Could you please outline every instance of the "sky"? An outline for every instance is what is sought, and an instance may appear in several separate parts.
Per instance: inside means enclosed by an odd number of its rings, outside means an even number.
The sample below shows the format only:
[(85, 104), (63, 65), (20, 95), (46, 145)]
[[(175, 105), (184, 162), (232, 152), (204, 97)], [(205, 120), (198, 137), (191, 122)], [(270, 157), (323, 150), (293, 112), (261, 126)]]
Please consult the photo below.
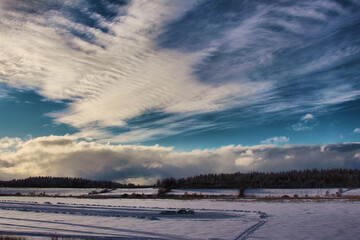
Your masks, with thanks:
[(42, 175), (82, 177), (140, 183), (149, 183), (164, 177), (183, 177), (205, 173), (298, 170), (312, 168), (360, 168), (360, 0), (306, 0), (302, 1), (280, 0), (275, 1), (255, 0), (190, 0), (186, 1), (170, 0), (0, 0), (0, 180)]

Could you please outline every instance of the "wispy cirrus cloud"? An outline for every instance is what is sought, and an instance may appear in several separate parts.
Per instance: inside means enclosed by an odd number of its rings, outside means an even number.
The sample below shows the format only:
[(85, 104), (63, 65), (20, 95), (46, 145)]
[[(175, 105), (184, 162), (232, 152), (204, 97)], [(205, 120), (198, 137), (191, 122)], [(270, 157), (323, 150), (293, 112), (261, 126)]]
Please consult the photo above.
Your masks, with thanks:
[[(94, 12), (93, 7), (97, 7), (90, 1), (75, 1), (75, 3), (56, 1), (50, 4), (44, 2), (33, 5), (24, 1), (4, 1), (2, 5), (2, 12), (7, 20), (0, 25), (8, 33), (2, 37), (1, 49), (9, 49), (2, 55), (3, 71), (0, 79), (12, 87), (34, 89), (49, 100), (70, 100), (68, 108), (60, 112), (48, 113), (59, 123), (64, 123), (79, 129), (80, 135), (98, 138), (105, 138), (113, 134), (105, 128), (112, 127), (124, 127), (130, 119), (140, 116), (146, 112), (155, 110), (173, 114), (191, 115), (227, 109), (235, 104), (234, 98), (250, 96), (267, 88), (251, 83), (228, 83), (217, 86), (199, 82), (193, 75), (192, 66), (201, 60), (206, 52), (198, 52), (191, 54), (186, 54), (176, 51), (158, 48), (154, 39), (165, 23), (186, 11), (193, 3), (180, 4), (175, 1), (151, 1), (144, 3), (136, 1), (118, 5), (112, 4), (105, 7), (102, 13)], [(130, 141), (139, 136), (137, 140), (152, 136), (153, 129), (138, 129), (126, 140), (126, 135), (121, 136), (122, 141)], [(167, 132), (175, 131), (169, 128)], [(20, 28), (13, 27), (20, 24)], [(19, 41), (12, 41), (14, 37)]]
[(0, 98), (5, 98), (7, 95), (7, 91), (5, 90), (0, 90)]
[[(260, 95), (263, 101), (253, 101), (252, 110), (257, 113), (256, 118), (269, 114), (281, 117), (279, 113), (293, 114), (304, 113), (316, 109), (323, 109), (322, 113), (327, 113), (329, 106), (353, 100), (359, 98), (359, 85), (354, 81), (356, 74), (355, 65), (346, 63), (355, 59), (359, 59), (359, 49), (354, 32), (358, 32), (354, 19), (350, 19), (359, 7), (357, 3), (352, 2), (351, 7), (335, 1), (303, 1), (299, 3), (271, 2), (252, 2), (248, 1), (223, 3), (215, 1), (207, 1), (193, 9), (181, 18), (170, 25), (160, 39), (162, 46), (187, 52), (192, 52), (198, 49), (209, 49), (210, 55), (196, 67), (196, 72), (201, 80), (205, 82), (240, 82), (245, 80), (260, 83), (269, 83), (269, 91)], [(336, 66), (348, 68), (349, 72), (341, 70)], [(334, 43), (339, 41), (340, 45), (335, 47)], [(340, 40), (340, 35), (347, 36)]]
[[(241, 115), (241, 120), (272, 118), (281, 118), (285, 110), (290, 118), (318, 109), (325, 114), (330, 106), (358, 99), (360, 95), (358, 59), (360, 50), (357, 40), (359, 16), (356, 12), (360, 7), (356, 2), (349, 3), (350, 7), (336, 1), (266, 2), (238, 1), (108, 1), (104, 0), (46, 1), (5, 0), (0, 3), (1, 22), (0, 48), (4, 50), (0, 56), (0, 81), (14, 88), (34, 90), (51, 101), (66, 101), (67, 109), (47, 114), (57, 123), (70, 125), (78, 130), (77, 136), (84, 138), (118, 142), (136, 142), (208, 127), (219, 127), (224, 123), (216, 120), (224, 114), (249, 113)], [(315, 126), (316, 118), (306, 118), (293, 125), (291, 129), (298, 131), (310, 129)], [(162, 119), (154, 121), (144, 115), (154, 112), (166, 115)], [(153, 124), (133, 125), (128, 123), (139, 117)], [(200, 119), (203, 114), (216, 113), (212, 122)], [(238, 118), (226, 123), (231, 127), (239, 124)], [(122, 128), (117, 133), (113, 128)]]
[(291, 126), (291, 129), (295, 131), (302, 131), (311, 130), (316, 126), (319, 124), (318, 120), (311, 114), (308, 113), (299, 119), (299, 121)]

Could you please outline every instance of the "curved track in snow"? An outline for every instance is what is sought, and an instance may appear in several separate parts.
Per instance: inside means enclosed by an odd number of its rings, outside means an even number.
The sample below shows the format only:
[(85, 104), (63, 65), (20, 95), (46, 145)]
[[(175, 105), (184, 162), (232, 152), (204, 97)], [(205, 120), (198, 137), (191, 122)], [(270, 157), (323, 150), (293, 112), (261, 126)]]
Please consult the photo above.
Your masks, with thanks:
[[(170, 207), (119, 206), (113, 205), (85, 204), (77, 204), (58, 202), (55, 199), (50, 202), (45, 201), (41, 203), (36, 202), (16, 201), (0, 201), (0, 233), (4, 234), (46, 237), (56, 236), (61, 237), (71, 237), (95, 239), (208, 239), (212, 238), (221, 239), (246, 239), (238, 237), (246, 237), (256, 230), (259, 226), (259, 221), (264, 214), (256, 211), (228, 210), (199, 208), (195, 209), (195, 214), (175, 214), (178, 209)], [(240, 231), (244, 232), (240, 236), (236, 237)], [(166, 214), (162, 214), (163, 211), (168, 211)]]

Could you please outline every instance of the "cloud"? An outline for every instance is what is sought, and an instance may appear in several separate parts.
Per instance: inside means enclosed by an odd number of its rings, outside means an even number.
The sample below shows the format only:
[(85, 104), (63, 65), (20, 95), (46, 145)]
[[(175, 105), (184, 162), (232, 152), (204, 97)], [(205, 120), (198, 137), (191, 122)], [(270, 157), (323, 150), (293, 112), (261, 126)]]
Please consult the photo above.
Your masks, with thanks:
[(274, 145), (283, 144), (289, 142), (290, 139), (288, 137), (284, 136), (279, 136), (281, 137), (275, 137), (269, 138), (260, 142), (263, 144), (270, 145), (268, 144)]
[(177, 178), (212, 172), (220, 173), (240, 171), (244, 172), (255, 171), (279, 171), (295, 169), (320, 168), (360, 168), (359, 154), (360, 148), (360, 143), (353, 143), (318, 145), (287, 145), (282, 147), (274, 145), (242, 146), (229, 145), (214, 149), (195, 150), (186, 152), (176, 152), (172, 147), (131, 145), (111, 145), (74, 139), (70, 136), (49, 136), (24, 141), (15, 149), (0, 153), (0, 173), (3, 178), (17, 178), (41, 175), (62, 176), (83, 177), (97, 179), (117, 180), (126, 182), (133, 181), (141, 182), (152, 181), (159, 178), (172, 176)]
[(235, 165), (238, 166), (245, 167), (251, 164), (254, 160), (252, 157), (239, 157), (241, 158), (237, 158), (235, 161)]
[(8, 95), (7, 96), (8, 92), (6, 90), (2, 89), (0, 89), (0, 99), (3, 98), (7, 97)]
[[(126, 127), (128, 121), (150, 111), (159, 111), (170, 114), (189, 116), (203, 113), (221, 111), (237, 104), (237, 99), (250, 97), (265, 90), (269, 84), (254, 83), (250, 82), (226, 83), (219, 85), (200, 83), (193, 74), (193, 66), (200, 61), (208, 53), (200, 51), (186, 54), (178, 51), (158, 48), (154, 40), (166, 23), (183, 14), (197, 2), (192, 0), (185, 4), (174, 1), (153, 1), (143, 2), (135, 1), (120, 5), (111, 5), (103, 9), (101, 13), (94, 12), (94, 7), (89, 1), (80, 1), (84, 4), (57, 1), (53, 4), (36, 4), (37, 8), (21, 0), (16, 4), (11, 1), (3, 1), (1, 11), (6, 18), (0, 27), (8, 33), (1, 37), (0, 47), (7, 50), (0, 56), (0, 62), (4, 63), (0, 81), (7, 83), (10, 87), (33, 89), (50, 100), (70, 100), (65, 110), (47, 114), (60, 124), (67, 124), (78, 129), (82, 136), (92, 138), (109, 138), (113, 133), (106, 129), (110, 127)], [(153, 137), (154, 129), (142, 128), (120, 137), (122, 142), (129, 142)], [(161, 131), (171, 134), (172, 128)]]
[(313, 119), (314, 119), (314, 116), (313, 115), (308, 113), (309, 114), (307, 114), (300, 119), (304, 121), (306, 120)]
[(286, 160), (291, 160), (295, 159), (295, 156), (293, 155), (287, 155), (283, 158)]
[(0, 139), (0, 151), (3, 150), (13, 149), (17, 149), (18, 147), (22, 145), (23, 141), (19, 138), (13, 138), (5, 137)]
[(306, 114), (296, 123), (291, 126), (291, 129), (295, 131), (302, 131), (311, 130), (320, 123), (318, 121), (312, 114)]
[(360, 134), (360, 128), (355, 128), (353, 132), (355, 134)]
[[(281, 117), (284, 110), (289, 114), (304, 113), (313, 109), (322, 108), (360, 98), (360, 91), (354, 76), (359, 76), (359, 69), (352, 64), (357, 62), (360, 50), (356, 41), (358, 16), (354, 10), (359, 5), (354, 3), (348, 8), (334, 1), (295, 2), (291, 4), (267, 2), (249, 2), (245, 3), (214, 1), (121, 1), (73, 1), (47, 1), (3, 0), (0, 4), (0, 43), (0, 81), (14, 88), (33, 90), (52, 101), (66, 100), (67, 107), (64, 111), (48, 113), (56, 123), (69, 125), (77, 129), (84, 138), (101, 139), (117, 139), (121, 142), (130, 142), (153, 139), (159, 136), (177, 134), (188, 130), (164, 125), (155, 129), (151, 127), (129, 126), (129, 122), (150, 112), (161, 112), (186, 123), (190, 116), (194, 119), (201, 114), (216, 113), (220, 116), (226, 110), (228, 115), (248, 110), (258, 116)], [(295, 131), (307, 130), (313, 127), (301, 122), (292, 126)], [(123, 134), (115, 134), (110, 128), (124, 128), (130, 131)], [(197, 125), (205, 127), (208, 123), (198, 121)], [(209, 124), (222, 125), (215, 121)], [(311, 121), (310, 115), (304, 121)], [(238, 126), (236, 120), (231, 126)], [(329, 43), (340, 41), (335, 45)]]
[[(162, 35), (160, 40), (163, 46), (172, 49), (179, 49), (186, 52), (193, 52), (199, 49), (208, 49), (209, 54), (201, 63), (196, 66), (196, 73), (201, 81), (208, 83), (233, 82), (249, 81), (263, 84), (268, 82), (268, 91), (260, 91), (261, 98), (248, 100), (254, 104), (235, 110), (243, 112), (250, 108), (252, 112), (256, 112), (256, 119), (268, 118), (280, 118), (285, 115), (295, 115), (321, 109), (318, 113), (325, 114), (332, 110), (329, 106), (354, 100), (359, 98), (359, 85), (346, 75), (346, 71), (340, 70), (336, 66), (343, 66), (351, 72), (359, 72), (349, 61), (353, 58), (359, 60), (359, 46), (355, 41), (356, 23), (348, 18), (349, 14), (353, 17), (355, 12), (338, 1), (317, 1), (285, 4), (285, 2), (262, 2), (256, 1), (239, 3), (235, 1), (224, 3), (220, 1), (204, 1), (179, 19), (172, 23)], [(296, 131), (308, 130), (315, 126), (301, 123), (293, 126)], [(329, 43), (329, 41), (337, 41), (342, 34), (349, 36), (340, 41), (342, 45), (348, 47), (342, 48)], [(352, 7), (359, 9), (358, 3), (352, 2)], [(332, 15), (332, 11), (337, 13), (336, 19)], [(313, 119), (310, 114), (304, 120)], [(348, 30), (343, 30), (346, 25)]]

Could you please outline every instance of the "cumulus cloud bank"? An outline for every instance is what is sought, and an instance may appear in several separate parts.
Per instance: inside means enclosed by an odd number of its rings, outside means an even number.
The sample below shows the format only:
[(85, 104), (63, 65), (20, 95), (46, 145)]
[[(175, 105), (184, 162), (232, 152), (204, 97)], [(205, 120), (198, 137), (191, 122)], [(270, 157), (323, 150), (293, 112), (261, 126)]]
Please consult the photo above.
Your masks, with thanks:
[(177, 177), (184, 177), (202, 173), (219, 173), (240, 171), (244, 172), (255, 171), (275, 171), (312, 168), (360, 168), (360, 143), (329, 144), (312, 146), (304, 145), (289, 145), (281, 147), (273, 145), (260, 145), (251, 147), (238, 145), (238, 146), (231, 145), (213, 149), (195, 150), (187, 152), (176, 152), (172, 147), (125, 145), (111, 145), (77, 140), (67, 134), (66, 136), (55, 136), (41, 137), (25, 141), (19, 141), (19, 139), (4, 138), (0, 140), (1, 144), (0, 149), (0, 175), (6, 179), (40, 175), (83, 177), (97, 179), (119, 180), (125, 182), (136, 181), (153, 181), (159, 178), (172, 176)]

